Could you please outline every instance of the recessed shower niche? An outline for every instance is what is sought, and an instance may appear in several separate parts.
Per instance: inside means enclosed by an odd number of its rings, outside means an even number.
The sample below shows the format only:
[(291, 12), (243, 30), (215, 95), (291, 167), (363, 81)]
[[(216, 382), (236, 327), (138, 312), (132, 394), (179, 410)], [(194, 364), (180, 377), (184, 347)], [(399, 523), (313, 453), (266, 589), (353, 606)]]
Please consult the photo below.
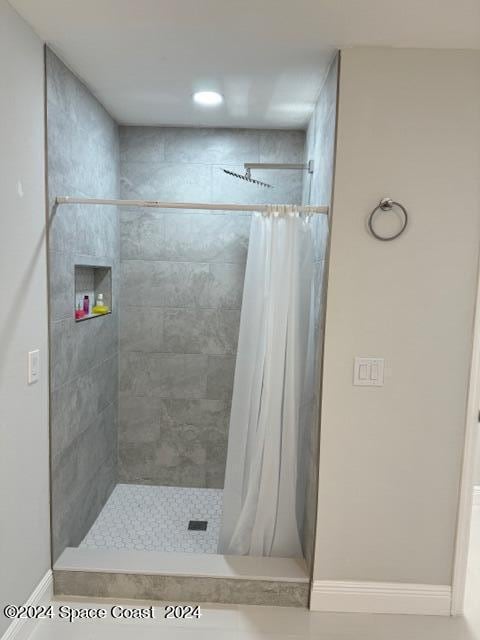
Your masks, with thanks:
[(112, 311), (112, 268), (107, 266), (75, 265), (74, 281), (75, 285), (75, 320), (79, 322), (101, 316), (110, 314)]

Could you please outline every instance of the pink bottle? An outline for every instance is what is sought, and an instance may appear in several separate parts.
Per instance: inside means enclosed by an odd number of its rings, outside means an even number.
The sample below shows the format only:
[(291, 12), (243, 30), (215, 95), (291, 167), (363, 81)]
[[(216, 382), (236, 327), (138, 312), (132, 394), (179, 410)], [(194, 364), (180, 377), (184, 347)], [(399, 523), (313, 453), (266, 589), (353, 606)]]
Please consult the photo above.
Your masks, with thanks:
[(83, 310), (80, 302), (78, 302), (78, 306), (75, 312), (75, 319), (79, 320), (85, 317), (85, 313), (84, 310)]
[(85, 315), (89, 315), (90, 307), (89, 300), (89, 296), (87, 295), (84, 296), (83, 304), (83, 308)]

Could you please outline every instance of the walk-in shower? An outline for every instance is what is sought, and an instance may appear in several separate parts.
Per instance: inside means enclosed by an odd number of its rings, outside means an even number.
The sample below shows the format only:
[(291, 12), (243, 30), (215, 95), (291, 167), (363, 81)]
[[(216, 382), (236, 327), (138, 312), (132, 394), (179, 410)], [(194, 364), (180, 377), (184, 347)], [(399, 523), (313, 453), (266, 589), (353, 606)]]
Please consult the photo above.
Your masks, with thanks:
[[(311, 446), (316, 441), (318, 396), (317, 364), (321, 313), (320, 299), (328, 206), (309, 202), (311, 170), (303, 131), (212, 129), (118, 126), (100, 104), (51, 51), (47, 51), (47, 101), (51, 371), (52, 549), (59, 592), (93, 595), (84, 582), (101, 572), (137, 575), (125, 594), (138, 596), (139, 575), (169, 571), (184, 577), (196, 567), (212, 579), (243, 578), (242, 590), (252, 578), (268, 602), (272, 580), (281, 583), (286, 604), (306, 603), (308, 576), (302, 557), (312, 558), (316, 459)], [(233, 556), (241, 555), (293, 557), (292, 564), (236, 563)], [(101, 300), (108, 313), (78, 314), (83, 299)], [(247, 180), (235, 181), (226, 172), (240, 175), (243, 169), (255, 171), (253, 180), (276, 185), (272, 190)], [(246, 601), (246, 594), (222, 596), (225, 601)], [(181, 554), (196, 554), (194, 565)], [(256, 329), (246, 326), (256, 313)], [(98, 584), (114, 589), (108, 578)]]
[[(208, 211), (218, 210), (230, 215), (252, 211), (243, 310), (229, 309), (231, 291), (225, 290), (226, 299), (217, 299), (209, 278), (201, 271), (194, 290), (183, 292), (182, 307), (154, 307), (162, 310), (160, 319), (144, 302), (173, 304), (168, 300), (171, 272), (161, 273), (160, 294), (152, 272), (143, 274), (144, 282), (120, 285), (119, 300), (125, 295), (125, 315), (120, 324), (120, 393), (130, 397), (123, 419), (128, 434), (125, 449), (120, 438), (120, 480), (79, 547), (87, 548), (222, 553), (263, 556), (302, 557), (301, 530), (306, 497), (297, 493), (297, 476), (302, 407), (315, 385), (315, 351), (311, 349), (318, 319), (314, 315), (314, 243), (312, 215), (329, 213), (327, 207), (209, 203), (187, 203), (57, 196), (52, 209), (54, 217), (62, 214), (60, 206), (115, 206), (129, 208), (129, 224), (136, 224), (134, 260), (143, 260), (147, 241), (135, 216), (145, 216), (144, 209)], [(171, 394), (167, 386), (180, 349), (193, 351), (189, 358), (205, 353), (219, 357), (225, 349), (226, 328), (229, 333), (230, 385), (224, 387), (224, 455), (220, 457), (217, 477), (200, 479), (191, 475), (186, 482), (192, 487), (172, 487), (176, 477), (170, 473), (169, 459), (162, 459), (163, 443), (146, 443), (154, 458), (141, 457), (132, 465), (128, 456), (144, 439), (137, 417), (153, 411), (160, 435), (168, 414), (164, 406)], [(184, 396), (181, 409), (193, 410), (185, 398), (200, 392), (201, 372), (193, 372), (195, 361), (182, 363), (182, 388), (173, 393)], [(198, 318), (207, 310), (207, 321), (218, 320), (218, 314), (235, 311), (235, 325), (202, 327)], [(188, 474), (188, 460), (177, 460), (177, 471)], [(171, 317), (177, 326), (165, 334), (165, 319)], [(156, 369), (149, 369), (148, 361), (155, 353), (159, 359)], [(187, 220), (164, 213), (175, 226)], [(184, 339), (190, 329), (184, 322), (195, 324), (196, 335)], [(238, 281), (237, 304), (241, 304), (243, 281)], [(212, 429), (209, 413), (201, 429)], [(193, 446), (186, 431), (178, 435)], [(149, 310), (138, 327), (141, 309)], [(132, 400), (137, 415), (128, 417)], [(240, 352), (234, 357), (239, 330)], [(155, 238), (160, 253), (164, 252), (160, 238)], [(147, 333), (153, 329), (156, 335), (149, 342)], [(204, 447), (207, 462), (211, 444)], [(133, 296), (142, 296), (142, 300), (132, 304)], [(210, 316), (213, 303), (216, 317)], [(215, 221), (226, 224), (222, 216)], [(130, 255), (125, 246), (122, 255)], [(130, 348), (122, 354), (122, 345)], [(208, 359), (206, 389), (208, 395)], [(124, 399), (120, 394), (120, 412)], [(163, 331), (158, 333), (159, 320)]]

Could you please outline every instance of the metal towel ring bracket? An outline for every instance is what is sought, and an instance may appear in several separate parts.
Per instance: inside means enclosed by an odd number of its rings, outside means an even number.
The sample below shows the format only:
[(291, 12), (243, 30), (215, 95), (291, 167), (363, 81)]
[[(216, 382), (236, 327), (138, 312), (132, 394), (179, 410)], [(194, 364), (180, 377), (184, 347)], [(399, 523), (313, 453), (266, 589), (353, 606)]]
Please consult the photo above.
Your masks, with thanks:
[[(390, 198), (382, 198), (379, 204), (374, 208), (369, 217), (368, 222), (368, 227), (372, 235), (377, 239), (383, 241), (390, 241), (399, 237), (406, 229), (408, 222), (408, 215), (404, 206), (399, 203), (394, 201)], [(399, 208), (403, 217), (403, 222), (400, 230), (396, 234), (389, 236), (381, 236), (373, 229), (373, 220), (375, 215), (378, 210), (387, 211), (392, 211), (394, 206)]]

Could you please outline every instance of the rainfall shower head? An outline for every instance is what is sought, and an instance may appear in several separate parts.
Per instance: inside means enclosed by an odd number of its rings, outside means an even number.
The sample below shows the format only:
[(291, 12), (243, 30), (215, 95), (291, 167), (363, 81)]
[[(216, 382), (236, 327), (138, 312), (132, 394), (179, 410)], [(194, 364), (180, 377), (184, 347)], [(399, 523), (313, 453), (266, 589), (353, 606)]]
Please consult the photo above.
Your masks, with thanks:
[(312, 174), (314, 170), (313, 160), (309, 160), (307, 164), (291, 163), (244, 163), (245, 174), (241, 174), (225, 169), (221, 169), (227, 174), (239, 179), (241, 179), (254, 184), (268, 188), (272, 188), (272, 185), (262, 181), (251, 178), (251, 169), (260, 170), (301, 170), (308, 171), (308, 173)]
[(236, 178), (241, 179), (254, 184), (268, 188), (273, 188), (273, 185), (264, 182), (259, 180), (257, 180), (251, 177), (251, 172), (250, 168), (247, 168), (245, 174), (239, 174), (229, 170), (223, 169), (225, 173)]

